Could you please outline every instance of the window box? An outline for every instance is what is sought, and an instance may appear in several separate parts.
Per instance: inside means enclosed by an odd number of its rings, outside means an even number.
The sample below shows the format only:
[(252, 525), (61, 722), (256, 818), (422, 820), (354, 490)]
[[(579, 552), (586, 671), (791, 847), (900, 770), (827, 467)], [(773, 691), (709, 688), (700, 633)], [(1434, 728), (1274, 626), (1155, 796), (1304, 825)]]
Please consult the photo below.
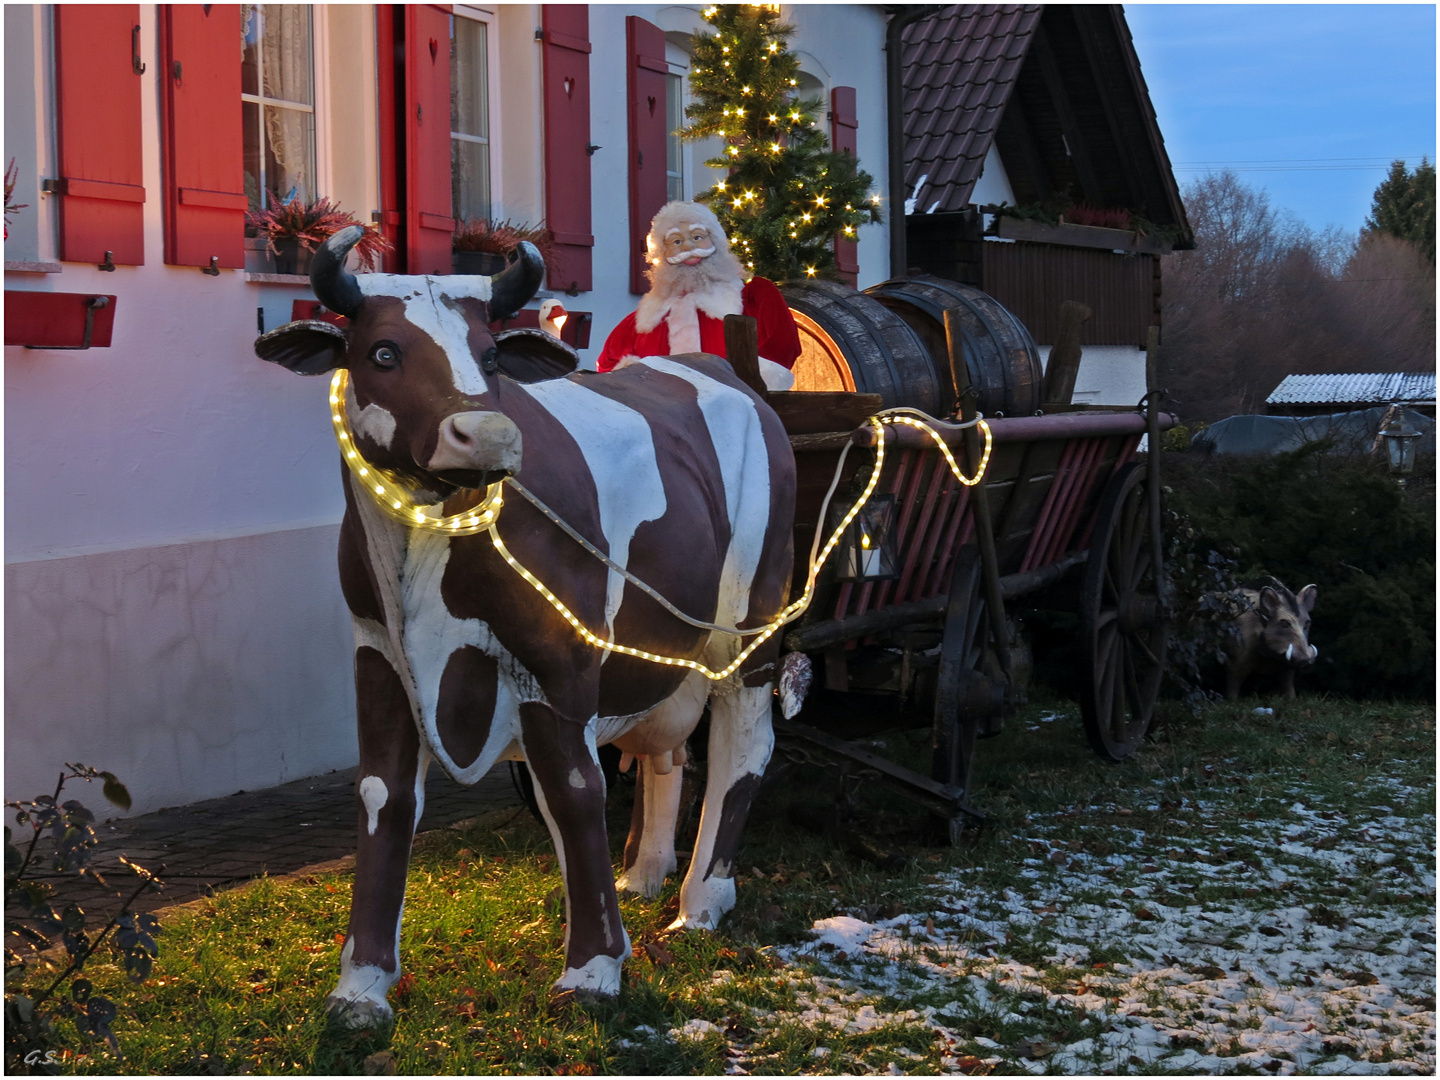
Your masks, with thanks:
[(452, 251), (452, 269), (454, 274), (492, 276), (504, 270), (507, 264), (506, 256), (496, 252), (470, 251), (457, 251)]
[(75, 350), (111, 346), (117, 297), (111, 295), (5, 290), (4, 344), (30, 348)]

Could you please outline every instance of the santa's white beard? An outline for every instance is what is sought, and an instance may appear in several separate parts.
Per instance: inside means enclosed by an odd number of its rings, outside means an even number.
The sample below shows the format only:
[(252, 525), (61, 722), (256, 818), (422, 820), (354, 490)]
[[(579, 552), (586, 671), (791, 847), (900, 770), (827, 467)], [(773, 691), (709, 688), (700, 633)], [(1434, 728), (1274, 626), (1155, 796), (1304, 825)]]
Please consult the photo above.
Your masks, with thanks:
[(720, 249), (694, 266), (669, 264), (663, 260), (648, 271), (652, 289), (641, 300), (636, 311), (636, 325), (639, 332), (648, 333), (665, 320), (669, 328), (671, 352), (678, 353), (699, 350), (698, 312), (720, 320), (727, 314), (739, 314), (742, 310), (743, 271), (737, 258), (727, 249)]
[(736, 281), (743, 283), (744, 273), (738, 260), (730, 250), (717, 250), (695, 265), (673, 264), (663, 260), (647, 272), (651, 283), (651, 294), (665, 300), (686, 293), (704, 293), (714, 286)]

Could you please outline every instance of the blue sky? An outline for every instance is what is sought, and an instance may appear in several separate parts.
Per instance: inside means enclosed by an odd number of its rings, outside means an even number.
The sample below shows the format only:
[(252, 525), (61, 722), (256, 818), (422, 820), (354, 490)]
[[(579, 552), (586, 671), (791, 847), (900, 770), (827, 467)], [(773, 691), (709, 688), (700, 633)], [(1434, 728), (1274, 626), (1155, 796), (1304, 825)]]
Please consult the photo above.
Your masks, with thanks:
[(1415, 165), (1422, 154), (1435, 161), (1436, 119), (1436, 8), (1431, 5), (1255, 5), (1127, 4), (1124, 9), (1177, 180), (1183, 185), (1209, 168), (1233, 167), (1244, 182), (1267, 190), (1273, 207), (1290, 211), (1311, 227), (1360, 228), (1391, 159), (1405, 158)]

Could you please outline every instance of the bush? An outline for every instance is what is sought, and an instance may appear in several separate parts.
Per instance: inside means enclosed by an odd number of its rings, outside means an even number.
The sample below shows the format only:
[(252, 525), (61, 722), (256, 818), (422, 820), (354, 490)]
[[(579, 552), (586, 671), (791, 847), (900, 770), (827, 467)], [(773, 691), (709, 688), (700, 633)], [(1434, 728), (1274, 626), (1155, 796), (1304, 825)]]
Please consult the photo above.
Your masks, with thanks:
[(47, 869), (51, 877), (76, 876), (106, 890), (107, 881), (89, 862), (98, 842), (92, 826), (95, 816), (78, 800), (59, 801), (66, 784), (71, 780), (102, 781), (102, 795), (125, 810), (132, 804), (126, 787), (111, 773), (76, 764), (67, 764), (53, 791), (30, 800), (5, 800), (18, 830), (29, 830), (28, 840), (18, 839), (8, 823), (5, 828), (5, 1068), (8, 1076), (27, 1070), (37, 1074), (55, 1074), (59, 1044), (54, 1021), (66, 1017), (82, 1037), (105, 1040), (118, 1054), (119, 1048), (112, 1026), (120, 1011), (113, 1001), (93, 992), (93, 983), (81, 975), (86, 964), (105, 945), (120, 960), (132, 981), (140, 982), (149, 976), (158, 950), (154, 939), (161, 931), (156, 916), (130, 910), (143, 891), (158, 891), (164, 885), (153, 873), (120, 855), (119, 862), (139, 880), (117, 912), (98, 929), (74, 901), (57, 911), (51, 901), (53, 886), (36, 874)]
[[(1323, 441), (1289, 454), (1260, 458), (1166, 454), (1163, 467), (1169, 507), (1194, 535), (1182, 538), (1188, 560), (1210, 566), (1208, 551), (1233, 564), (1233, 578), (1239, 582), (1270, 573), (1295, 591), (1312, 582), (1320, 587), (1310, 635), (1321, 656), (1302, 682), (1308, 689), (1360, 697), (1434, 697), (1435, 539), (1434, 466), (1402, 487), (1377, 460), (1332, 455)], [(1198, 603), (1198, 596), (1179, 596), (1178, 606)], [(1176, 587), (1187, 588), (1182, 574)]]

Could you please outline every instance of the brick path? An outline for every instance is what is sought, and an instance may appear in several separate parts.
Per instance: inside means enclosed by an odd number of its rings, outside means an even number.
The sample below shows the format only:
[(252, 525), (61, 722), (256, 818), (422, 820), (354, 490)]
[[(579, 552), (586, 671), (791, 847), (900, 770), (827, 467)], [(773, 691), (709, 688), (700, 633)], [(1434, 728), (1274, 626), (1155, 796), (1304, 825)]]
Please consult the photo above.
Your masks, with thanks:
[[(112, 890), (133, 891), (135, 879), (116, 862), (121, 854), (156, 872), (163, 863), (164, 892), (142, 895), (134, 909), (144, 911), (184, 903), (265, 874), (276, 876), (353, 857), (356, 842), (355, 769), (351, 768), (255, 792), (247, 792), (95, 825), (100, 843), (91, 864), (106, 875)], [(420, 832), (443, 828), (493, 809), (520, 805), (504, 761), (479, 782), (469, 787), (455, 783), (436, 766), (430, 769)], [(114, 909), (118, 902), (89, 882), (79, 883), (72, 877), (48, 878), (56, 887), (53, 899), (61, 905), (72, 898), (91, 914)], [(101, 807), (85, 801), (93, 811)]]

